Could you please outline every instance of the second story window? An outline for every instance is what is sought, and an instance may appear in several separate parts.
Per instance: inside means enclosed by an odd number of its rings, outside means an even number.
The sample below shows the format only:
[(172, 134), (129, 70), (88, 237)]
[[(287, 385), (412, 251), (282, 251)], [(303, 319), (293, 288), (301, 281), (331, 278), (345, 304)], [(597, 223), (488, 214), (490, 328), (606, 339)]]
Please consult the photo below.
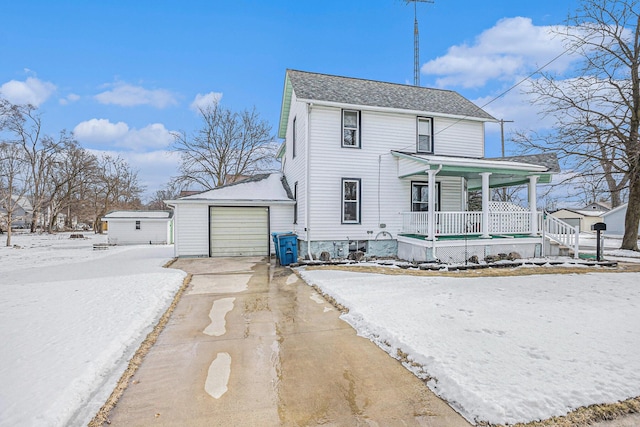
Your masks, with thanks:
[(433, 153), (433, 142), (432, 133), (433, 127), (431, 118), (418, 117), (417, 122), (417, 153)]
[(297, 132), (297, 119), (298, 118), (294, 117), (292, 127), (292, 158), (296, 158), (296, 152)]
[(360, 112), (355, 110), (343, 110), (342, 115), (342, 146), (345, 147), (360, 148)]
[(136, 230), (140, 230), (141, 228), (141, 221), (135, 221), (135, 228)]

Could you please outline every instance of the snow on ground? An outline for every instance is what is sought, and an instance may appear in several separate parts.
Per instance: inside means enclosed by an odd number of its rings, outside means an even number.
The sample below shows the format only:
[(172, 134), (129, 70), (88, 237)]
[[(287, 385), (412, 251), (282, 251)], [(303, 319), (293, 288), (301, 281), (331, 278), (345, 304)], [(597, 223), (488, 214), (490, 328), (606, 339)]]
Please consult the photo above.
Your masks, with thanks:
[[(640, 323), (640, 273), (600, 273), (507, 277), (464, 278), (385, 275), (353, 272), (300, 269), (301, 276), (310, 284), (315, 284), (350, 310), (343, 318), (357, 329), (358, 333), (373, 340), (396, 358), (398, 348), (408, 354), (410, 359), (420, 364), (431, 378), (428, 386), (471, 422), (512, 423), (538, 420), (564, 414), (579, 407), (596, 403), (611, 403), (640, 395), (640, 360), (637, 356), (640, 340), (637, 327)], [(417, 374), (425, 376), (420, 369), (406, 365)]]
[(0, 235), (0, 361), (0, 426), (74, 426), (86, 425), (106, 400), (136, 349), (171, 302), (184, 277), (185, 272), (161, 268), (173, 255), (173, 246), (133, 246), (111, 247), (107, 250), (93, 250), (92, 243), (104, 243), (107, 236), (84, 233), (85, 239), (70, 239), (69, 232), (51, 235), (18, 234), (12, 237), (13, 248), (4, 246), (6, 235)]

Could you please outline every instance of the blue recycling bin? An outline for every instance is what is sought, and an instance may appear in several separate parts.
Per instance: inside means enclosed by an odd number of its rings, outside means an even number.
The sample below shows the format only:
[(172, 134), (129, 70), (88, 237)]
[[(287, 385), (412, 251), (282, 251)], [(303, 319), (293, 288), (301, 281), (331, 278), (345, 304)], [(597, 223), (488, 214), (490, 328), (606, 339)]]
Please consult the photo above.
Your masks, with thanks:
[(280, 265), (284, 266), (297, 262), (297, 235), (291, 232), (285, 232), (283, 233), (272, 233), (272, 234), (276, 255)]

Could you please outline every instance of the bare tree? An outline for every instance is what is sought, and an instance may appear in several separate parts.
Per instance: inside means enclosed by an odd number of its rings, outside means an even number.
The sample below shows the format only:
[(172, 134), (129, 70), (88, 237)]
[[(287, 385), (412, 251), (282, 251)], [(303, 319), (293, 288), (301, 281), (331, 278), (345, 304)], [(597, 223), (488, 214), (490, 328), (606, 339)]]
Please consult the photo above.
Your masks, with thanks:
[(97, 157), (78, 145), (77, 141), (70, 138), (65, 138), (65, 143), (53, 161), (53, 167), (48, 181), (49, 209), (50, 213), (48, 227), (50, 231), (56, 222), (58, 216), (62, 211), (66, 210), (65, 226), (70, 227), (74, 204), (85, 187), (94, 182), (97, 171)]
[(140, 209), (142, 205), (140, 199), (140, 197), (144, 189), (138, 182), (137, 171), (132, 170), (128, 163), (119, 157), (113, 157), (108, 155), (104, 155), (98, 159), (96, 173), (88, 191), (90, 198), (88, 202), (92, 209), (92, 221), (94, 225), (94, 232), (102, 233), (101, 222), (101, 218), (110, 211), (116, 209)]
[(178, 198), (184, 188), (174, 181), (170, 181), (163, 189), (157, 190), (151, 200), (146, 207), (151, 210), (167, 210), (168, 208), (164, 201)]
[(22, 149), (12, 144), (3, 141), (0, 145), (0, 233), (2, 230), (2, 223), (6, 223), (7, 234), (6, 235), (6, 246), (11, 246), (12, 228), (16, 213), (20, 207), (19, 202), (24, 196), (26, 187), (25, 182), (25, 176), (23, 172), (25, 167)]
[(61, 133), (59, 140), (55, 140), (51, 137), (42, 134), (42, 123), (36, 107), (32, 105), (18, 105), (12, 104), (6, 100), (0, 100), (0, 127), (9, 132), (14, 138), (11, 142), (19, 146), (23, 150), (25, 162), (27, 166), (30, 187), (28, 191), (30, 196), (33, 209), (33, 214), (31, 224), (31, 231), (34, 232), (40, 221), (39, 217), (47, 199), (46, 187), (47, 180), (50, 175), (53, 161), (59, 150), (65, 144), (66, 133)]
[(204, 125), (192, 137), (184, 133), (174, 133), (173, 150), (181, 154), (182, 162), (180, 168), (180, 175), (173, 180), (179, 184), (190, 185), (194, 184), (206, 190), (221, 186), (240, 176), (253, 174), (267, 170), (273, 160), (277, 148), (273, 142), (271, 127), (266, 121), (261, 119), (255, 109), (238, 113), (216, 104), (199, 110)]
[(562, 80), (551, 74), (546, 73), (532, 83), (530, 92), (536, 96), (536, 103), (542, 106), (545, 115), (555, 117), (554, 133), (544, 135), (522, 135), (516, 140), (527, 149), (554, 150), (576, 174), (604, 179), (607, 184), (613, 205), (620, 203), (620, 193), (628, 189), (628, 206), (625, 222), (625, 233), (622, 243), (622, 249), (637, 250), (638, 230), (640, 219), (640, 143), (639, 138), (640, 116), (640, 16), (638, 12), (638, 0), (584, 0), (576, 15), (569, 18), (568, 25), (558, 30), (558, 35), (565, 40), (568, 51), (581, 59), (576, 78)]

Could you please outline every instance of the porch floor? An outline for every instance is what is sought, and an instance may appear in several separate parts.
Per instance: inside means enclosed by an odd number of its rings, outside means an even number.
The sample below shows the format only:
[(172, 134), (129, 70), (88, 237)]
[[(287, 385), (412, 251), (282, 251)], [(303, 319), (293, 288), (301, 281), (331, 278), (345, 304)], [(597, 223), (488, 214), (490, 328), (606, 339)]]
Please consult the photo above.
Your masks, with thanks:
[[(510, 234), (504, 233), (506, 234), (491, 234), (489, 238), (485, 238), (480, 234), (467, 234), (439, 236), (436, 237), (437, 241), (469, 240), (479, 240), (500, 239), (523, 238), (529, 238), (533, 237), (529, 234), (524, 234), (518, 233)], [(426, 240), (426, 236), (424, 235), (408, 233), (400, 233), (399, 236), (411, 238), (419, 240)]]

